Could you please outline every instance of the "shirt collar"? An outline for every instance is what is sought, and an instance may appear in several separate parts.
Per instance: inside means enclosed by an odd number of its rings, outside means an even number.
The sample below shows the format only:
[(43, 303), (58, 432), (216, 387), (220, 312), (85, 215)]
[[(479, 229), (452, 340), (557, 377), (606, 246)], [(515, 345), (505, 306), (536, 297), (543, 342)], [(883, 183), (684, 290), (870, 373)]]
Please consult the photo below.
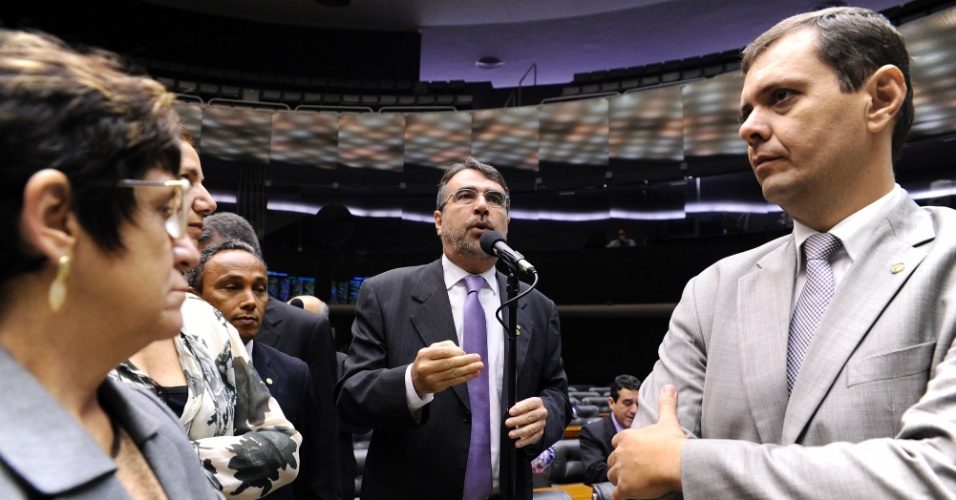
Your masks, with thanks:
[[(443, 254), (441, 260), (442, 260), (443, 276), (446, 289), (450, 289), (455, 285), (471, 274), (466, 271), (455, 264)], [(497, 277), (497, 272), (495, 266), (491, 266), (489, 269), (480, 274), (486, 281), (495, 296), (498, 294)]]
[[(864, 251), (875, 229), (889, 214), (896, 206), (903, 195), (903, 189), (896, 183), (891, 191), (877, 200), (847, 217), (834, 226), (829, 232), (840, 239), (844, 249), (851, 262), (856, 260)], [(802, 265), (803, 261), (803, 253), (799, 250), (808, 237), (818, 232), (794, 220), (794, 228), (793, 233), (797, 249), (798, 262)]]
[(624, 430), (625, 430), (625, 428), (622, 424), (618, 422), (614, 414), (612, 412), (610, 416), (610, 417), (614, 425), (616, 432), (620, 432)]

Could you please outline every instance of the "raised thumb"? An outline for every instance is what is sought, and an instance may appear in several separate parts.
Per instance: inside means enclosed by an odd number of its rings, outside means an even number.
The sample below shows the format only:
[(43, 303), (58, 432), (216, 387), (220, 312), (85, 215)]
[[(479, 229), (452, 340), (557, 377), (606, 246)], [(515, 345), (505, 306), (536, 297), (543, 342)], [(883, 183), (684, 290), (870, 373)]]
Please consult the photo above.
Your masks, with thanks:
[(677, 403), (677, 388), (673, 385), (667, 384), (662, 387), (659, 396), (658, 408), (659, 416), (659, 422), (673, 422), (676, 426), (678, 424), (676, 409)]

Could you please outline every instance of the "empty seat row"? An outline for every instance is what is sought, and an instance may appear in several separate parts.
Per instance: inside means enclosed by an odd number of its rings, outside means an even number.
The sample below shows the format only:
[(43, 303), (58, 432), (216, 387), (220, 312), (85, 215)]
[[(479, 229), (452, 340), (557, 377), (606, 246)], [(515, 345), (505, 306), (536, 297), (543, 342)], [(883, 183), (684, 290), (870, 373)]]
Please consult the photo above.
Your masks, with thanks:
[(440, 94), (414, 95), (378, 94), (327, 93), (264, 89), (242, 88), (230, 85), (224, 85), (161, 77), (157, 79), (172, 92), (183, 95), (197, 96), (204, 100), (223, 99), (246, 101), (250, 103), (280, 104), (291, 109), (301, 106), (362, 106), (376, 108), (393, 106), (398, 107), (404, 106), (425, 107), (449, 106), (458, 109), (471, 109), (474, 103), (474, 96), (469, 94)]

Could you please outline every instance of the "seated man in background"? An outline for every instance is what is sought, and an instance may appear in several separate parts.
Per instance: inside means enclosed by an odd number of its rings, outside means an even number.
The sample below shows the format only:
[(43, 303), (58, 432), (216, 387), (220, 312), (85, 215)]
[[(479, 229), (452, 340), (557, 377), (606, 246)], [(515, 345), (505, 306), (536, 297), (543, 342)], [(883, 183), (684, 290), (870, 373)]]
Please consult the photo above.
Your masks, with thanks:
[(611, 385), (608, 400), (611, 413), (608, 417), (588, 424), (582, 427), (579, 437), (581, 458), (585, 471), (585, 484), (591, 484), (608, 481), (608, 456), (613, 452), (612, 439), (618, 432), (630, 428), (638, 409), (638, 398), (641, 381), (632, 375), (623, 374), (616, 377)]
[(317, 410), (308, 366), (302, 361), (263, 344), (254, 344), (268, 301), (268, 279), (265, 264), (254, 248), (240, 241), (231, 240), (207, 246), (201, 254), (199, 265), (186, 273), (191, 292), (203, 298), (219, 311), (237, 329), (255, 368), (288, 419), (303, 437), (299, 456), (301, 461), (298, 478), (288, 487), (280, 488), (271, 493), (270, 498), (306, 499), (317, 498), (321, 490), (314, 478), (317, 474), (315, 460), (319, 447), (314, 429)]
[(625, 229), (619, 229), (617, 233), (617, 237), (609, 242), (606, 246), (608, 248), (635, 247), (636, 243), (633, 239), (629, 238)]

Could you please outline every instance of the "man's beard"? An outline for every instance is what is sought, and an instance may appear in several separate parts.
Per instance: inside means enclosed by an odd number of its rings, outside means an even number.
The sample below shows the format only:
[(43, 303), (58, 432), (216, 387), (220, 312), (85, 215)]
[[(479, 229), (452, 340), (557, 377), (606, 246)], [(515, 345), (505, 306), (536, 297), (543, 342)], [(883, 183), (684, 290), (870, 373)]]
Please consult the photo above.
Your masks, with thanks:
[(466, 227), (449, 234), (445, 231), (442, 235), (443, 246), (449, 249), (452, 253), (466, 257), (484, 260), (493, 260), (497, 257), (488, 254), (481, 249), (477, 240), (470, 239), (467, 234), (469, 228)]

